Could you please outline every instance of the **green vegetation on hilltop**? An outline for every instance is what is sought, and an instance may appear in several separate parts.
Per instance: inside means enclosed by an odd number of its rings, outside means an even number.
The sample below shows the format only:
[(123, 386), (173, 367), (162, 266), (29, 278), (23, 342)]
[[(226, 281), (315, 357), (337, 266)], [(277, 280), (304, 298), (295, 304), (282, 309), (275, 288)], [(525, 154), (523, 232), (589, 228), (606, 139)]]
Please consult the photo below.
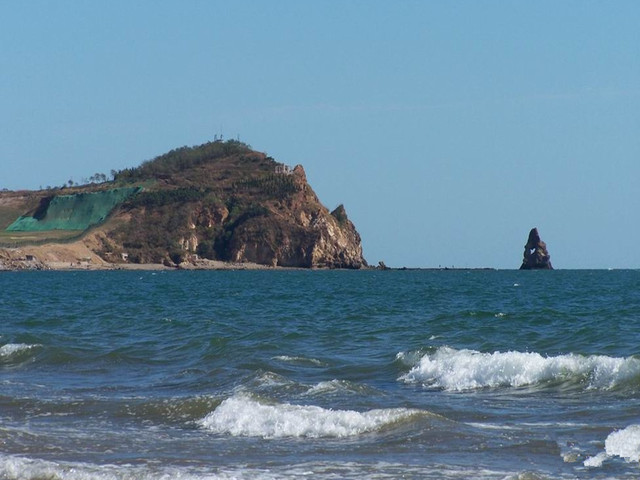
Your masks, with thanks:
[(167, 177), (218, 159), (240, 154), (246, 154), (251, 152), (251, 146), (233, 139), (225, 142), (219, 141), (209, 142), (199, 146), (190, 147), (184, 146), (145, 162), (137, 168), (128, 168), (114, 173), (114, 181), (132, 182), (155, 178)]

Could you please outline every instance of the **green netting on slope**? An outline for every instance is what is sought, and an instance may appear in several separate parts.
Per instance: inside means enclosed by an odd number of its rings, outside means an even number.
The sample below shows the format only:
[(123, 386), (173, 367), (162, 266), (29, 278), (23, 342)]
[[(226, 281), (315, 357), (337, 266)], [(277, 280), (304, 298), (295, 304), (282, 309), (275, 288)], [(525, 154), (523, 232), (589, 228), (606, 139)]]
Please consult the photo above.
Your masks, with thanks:
[(132, 187), (128, 188), (118, 188), (99, 192), (68, 195), (61, 195), (53, 197), (47, 207), (45, 212), (40, 212), (35, 216), (22, 216), (6, 228), (9, 231), (28, 231), (26, 232), (53, 230), (85, 230), (91, 226), (102, 222), (112, 210), (116, 206), (135, 193), (139, 191), (140, 187)]

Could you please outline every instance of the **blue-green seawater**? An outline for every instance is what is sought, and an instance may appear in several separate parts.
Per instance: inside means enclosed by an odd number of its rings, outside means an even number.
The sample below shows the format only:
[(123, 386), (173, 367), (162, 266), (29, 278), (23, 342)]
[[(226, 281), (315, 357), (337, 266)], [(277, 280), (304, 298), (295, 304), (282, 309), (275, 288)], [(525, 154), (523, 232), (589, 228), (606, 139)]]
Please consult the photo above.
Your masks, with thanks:
[(640, 271), (385, 271), (2, 272), (0, 276), (0, 478), (7, 479), (343, 479), (628, 479), (640, 477)]

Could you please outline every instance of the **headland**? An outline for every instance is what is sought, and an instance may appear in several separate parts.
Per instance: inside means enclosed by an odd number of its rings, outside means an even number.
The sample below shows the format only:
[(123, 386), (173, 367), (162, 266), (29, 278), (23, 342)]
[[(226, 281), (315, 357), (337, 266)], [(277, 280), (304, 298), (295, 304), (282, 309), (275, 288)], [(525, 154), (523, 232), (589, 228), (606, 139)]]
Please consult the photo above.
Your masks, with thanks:
[(45, 269), (220, 269), (314, 268), (335, 268), (358, 269), (368, 266), (362, 254), (361, 238), (342, 205), (331, 211), (322, 204), (308, 182), (303, 166), (289, 167), (239, 141), (216, 141), (193, 147), (182, 147), (142, 163), (139, 167), (113, 171), (110, 178), (103, 174), (94, 175), (91, 182), (30, 191), (0, 191), (0, 270)]

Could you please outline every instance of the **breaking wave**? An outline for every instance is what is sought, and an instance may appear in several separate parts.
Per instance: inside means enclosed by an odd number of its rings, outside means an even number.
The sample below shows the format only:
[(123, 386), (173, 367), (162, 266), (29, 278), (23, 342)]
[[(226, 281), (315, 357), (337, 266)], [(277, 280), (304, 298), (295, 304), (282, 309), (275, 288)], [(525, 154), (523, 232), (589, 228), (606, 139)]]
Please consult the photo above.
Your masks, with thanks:
[(201, 426), (215, 433), (237, 436), (245, 436), (269, 438), (294, 437), (320, 438), (325, 437), (342, 438), (381, 430), (399, 422), (408, 421), (417, 416), (431, 415), (428, 412), (407, 408), (379, 409), (362, 412), (347, 410), (332, 410), (314, 406), (283, 403), (277, 404), (265, 404), (241, 394), (226, 399), (219, 406), (200, 421)]
[[(399, 378), (408, 383), (421, 383), (427, 386), (452, 391), (463, 391), (486, 388), (507, 387), (520, 387), (552, 382), (578, 382), (587, 388), (609, 390), (636, 380), (640, 377), (640, 359), (633, 357), (621, 358), (597, 355), (587, 356), (572, 354), (546, 357), (537, 353), (509, 352), (484, 353), (471, 350), (458, 350), (447, 347), (441, 347), (431, 354), (424, 354), (408, 373)], [(410, 353), (401, 352), (396, 356), (403, 362), (405, 357), (411, 357)]]
[(38, 344), (25, 344), (21, 343), (17, 344), (10, 343), (4, 345), (0, 347), (0, 363), (6, 363), (16, 361), (24, 360), (24, 357), (28, 355), (31, 351), (42, 346)]
[(8, 357), (20, 353), (31, 350), (32, 349), (41, 346), (37, 344), (29, 345), (31, 344), (4, 344), (0, 349), (0, 357)]

